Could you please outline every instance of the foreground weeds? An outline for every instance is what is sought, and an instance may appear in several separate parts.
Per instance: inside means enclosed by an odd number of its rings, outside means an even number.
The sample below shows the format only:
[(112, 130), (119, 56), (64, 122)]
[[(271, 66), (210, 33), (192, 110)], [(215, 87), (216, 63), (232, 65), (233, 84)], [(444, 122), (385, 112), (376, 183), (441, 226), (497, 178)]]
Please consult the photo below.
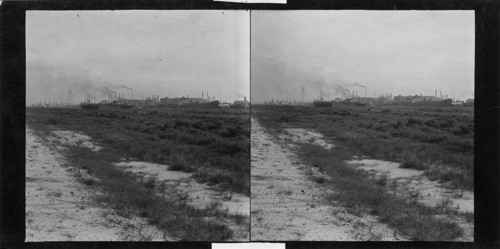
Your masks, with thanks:
[[(402, 167), (424, 170), (433, 179), (455, 182), (458, 188), (473, 189), (473, 133), (472, 126), (473, 114), (466, 109), (444, 111), (440, 112), (424, 108), (417, 110), (386, 108), (382, 109), (363, 107), (318, 108), (301, 106), (253, 106), (253, 110), (260, 123), (268, 129), (271, 134), (279, 133), (283, 127), (299, 127), (318, 131), (335, 144), (336, 148), (328, 150), (317, 145), (297, 143), (295, 149), (302, 163), (315, 167), (329, 175), (328, 182), (315, 177), (314, 181), (332, 186), (335, 191), (328, 199), (344, 206), (349, 213), (356, 215), (370, 214), (378, 217), (378, 220), (391, 226), (399, 233), (412, 240), (421, 241), (452, 241), (464, 236), (464, 230), (451, 218), (456, 215), (462, 215), (445, 203), (437, 207), (429, 207), (419, 203), (412, 197), (407, 198), (387, 190), (391, 187), (386, 176), (374, 177), (368, 172), (354, 169), (345, 163), (346, 160), (352, 160), (353, 156), (368, 156), (379, 159), (398, 161), (402, 163)], [(468, 220), (472, 220), (474, 215), (464, 215)]]
[(224, 189), (244, 194), (248, 196), (250, 192), (250, 125), (249, 114), (248, 110), (232, 109), (227, 110), (217, 109), (172, 108), (124, 109), (103, 107), (99, 110), (95, 110), (35, 108), (27, 108), (31, 125), (49, 125), (64, 129), (75, 131), (81, 131), (90, 136), (92, 140), (106, 147), (113, 148), (122, 158), (133, 158), (143, 161), (170, 165), (170, 170), (178, 170), (193, 173), (198, 181), (216, 185)]
[(338, 152), (331, 152), (317, 145), (303, 144), (297, 151), (300, 158), (308, 165), (314, 165), (331, 177), (328, 183), (332, 185), (337, 192), (329, 197), (333, 201), (339, 202), (346, 207), (347, 211), (353, 214), (358, 215), (365, 213), (378, 216), (380, 221), (389, 225), (397, 230), (405, 236), (413, 240), (422, 241), (438, 241), (442, 240), (447, 241), (460, 237), (463, 233), (460, 227), (456, 224), (445, 219), (438, 218), (440, 215), (449, 214), (451, 208), (431, 208), (418, 203), (415, 201), (409, 201), (393, 194), (387, 193), (387, 179), (383, 177), (377, 178), (369, 177), (367, 172), (355, 169), (347, 165), (341, 160), (342, 156), (337, 154)]
[(115, 209), (117, 213), (125, 217), (129, 216), (133, 214), (147, 219), (148, 223), (157, 227), (167, 235), (172, 236), (180, 240), (199, 241), (221, 241), (229, 239), (233, 236), (232, 231), (224, 224), (220, 223), (219, 219), (228, 215), (222, 212), (216, 212), (211, 209), (204, 209), (200, 210), (191, 207), (182, 202), (177, 203), (159, 197), (161, 185), (158, 184), (154, 178), (142, 178), (132, 173), (114, 167), (112, 163), (119, 160), (119, 156), (111, 151), (105, 149), (98, 152), (94, 152), (86, 148), (75, 146), (70, 146), (66, 153), (68, 161), (74, 166), (84, 170), (97, 179), (93, 184), (102, 189), (105, 195), (99, 197), (101, 201), (109, 204)]

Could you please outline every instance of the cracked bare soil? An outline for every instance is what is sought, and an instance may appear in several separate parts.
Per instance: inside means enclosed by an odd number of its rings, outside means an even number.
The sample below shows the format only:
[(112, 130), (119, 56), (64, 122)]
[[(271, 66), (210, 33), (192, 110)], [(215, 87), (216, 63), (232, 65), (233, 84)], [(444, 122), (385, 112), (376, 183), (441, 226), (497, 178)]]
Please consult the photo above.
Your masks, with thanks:
[(278, 141), (269, 134), (265, 130), (256, 120), (252, 119), (251, 124), (251, 220), (251, 241), (278, 241), (299, 240), (310, 241), (314, 240), (343, 241), (359, 241), (377, 239), (388, 241), (393, 240), (403, 240), (391, 228), (377, 222), (375, 217), (366, 214), (358, 217), (348, 213), (339, 205), (327, 202), (325, 196), (334, 191), (311, 180), (307, 174), (321, 174), (321, 172), (313, 172), (307, 167), (299, 163), (298, 159), (283, 141)]

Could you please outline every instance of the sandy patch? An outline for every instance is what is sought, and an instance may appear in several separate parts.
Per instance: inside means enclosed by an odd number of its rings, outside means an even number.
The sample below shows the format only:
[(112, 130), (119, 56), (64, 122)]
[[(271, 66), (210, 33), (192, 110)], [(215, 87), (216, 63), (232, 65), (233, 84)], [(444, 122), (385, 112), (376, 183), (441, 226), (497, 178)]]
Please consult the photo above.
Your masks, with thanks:
[(196, 182), (191, 173), (187, 173), (179, 171), (173, 171), (169, 170), (167, 165), (153, 163), (134, 161), (128, 162), (121, 162), (114, 164), (116, 165), (137, 174), (149, 177), (154, 177), (161, 182), (168, 186), (164, 194), (169, 197), (185, 201), (193, 207), (201, 209), (211, 205), (215, 202), (219, 202), (221, 205), (220, 209), (228, 211), (231, 214), (236, 214), (249, 215), (250, 209), (250, 202), (249, 198), (241, 194), (222, 191), (208, 185)]
[(323, 135), (314, 131), (301, 128), (285, 128), (283, 133), (284, 133), (283, 139), (290, 138), (293, 142), (298, 143), (308, 143), (320, 146), (328, 150), (335, 147), (336, 146), (332, 144), (325, 141)]
[(93, 151), (98, 151), (102, 149), (102, 147), (96, 145), (91, 142), (91, 138), (89, 136), (82, 134), (78, 132), (68, 131), (59, 130), (55, 130), (51, 132), (53, 136), (46, 137), (51, 141), (56, 141), (62, 144), (76, 145), (91, 149)]
[(251, 173), (252, 177), (251, 196), (251, 240), (256, 241), (297, 240), (349, 241), (370, 240), (396, 240), (401, 239), (394, 236), (394, 231), (385, 225), (376, 222), (376, 218), (365, 214), (360, 217), (347, 213), (342, 206), (326, 202), (326, 196), (334, 190), (313, 181), (307, 174), (320, 174), (320, 172), (310, 173), (312, 169), (301, 164), (292, 151), (283, 143), (276, 141), (260, 126), (256, 120), (252, 119), (251, 146)]
[(361, 160), (355, 160), (347, 161), (347, 163), (354, 166), (359, 169), (372, 172), (376, 175), (385, 175), (391, 180), (388, 184), (392, 183), (393, 187), (397, 193), (407, 197), (414, 198), (421, 203), (430, 206), (436, 206), (441, 204), (444, 202), (450, 202), (451, 206), (456, 208), (459, 212), (474, 212), (474, 192), (451, 188), (445, 184), (429, 180), (423, 173), (425, 172), (419, 170), (403, 168), (399, 168), (400, 163), (391, 162), (387, 161), (370, 159), (363, 159)]
[(74, 175), (75, 168), (69, 167), (63, 156), (55, 149), (44, 144), (34, 135), (33, 131), (27, 128), (26, 137), (26, 241), (99, 241), (154, 240), (162, 241), (170, 239), (154, 227), (148, 225), (144, 219), (137, 217), (126, 218), (118, 215), (111, 209), (95, 203), (94, 198), (101, 194), (95, 189), (80, 182)]

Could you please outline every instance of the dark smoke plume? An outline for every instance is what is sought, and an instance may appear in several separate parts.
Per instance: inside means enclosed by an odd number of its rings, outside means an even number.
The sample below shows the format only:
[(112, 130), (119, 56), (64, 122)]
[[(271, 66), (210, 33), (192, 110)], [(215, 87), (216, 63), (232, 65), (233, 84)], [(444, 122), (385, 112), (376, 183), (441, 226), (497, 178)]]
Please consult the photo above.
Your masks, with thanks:
[(333, 68), (318, 66), (306, 68), (280, 62), (272, 58), (264, 57), (256, 57), (252, 62), (252, 85), (251, 89), (252, 93), (252, 101), (259, 102), (284, 99), (287, 100), (297, 100), (312, 101), (322, 95), (328, 100), (348, 95), (351, 91), (347, 88), (354, 86), (366, 87), (358, 83), (349, 83), (342, 80)]
[(133, 90), (133, 89), (124, 85), (122, 85), (121, 88), (124, 88), (129, 90)]
[(353, 84), (353, 86), (358, 86), (364, 88), (366, 88), (366, 86), (360, 84), (356, 82), (356, 83)]

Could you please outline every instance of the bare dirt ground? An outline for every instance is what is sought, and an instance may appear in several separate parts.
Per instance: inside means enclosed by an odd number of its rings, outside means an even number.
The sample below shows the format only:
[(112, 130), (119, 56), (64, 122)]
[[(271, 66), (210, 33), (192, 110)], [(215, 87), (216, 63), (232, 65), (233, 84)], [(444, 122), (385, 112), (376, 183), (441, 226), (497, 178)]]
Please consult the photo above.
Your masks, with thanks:
[[(390, 228), (377, 222), (375, 217), (365, 214), (360, 215), (360, 217), (347, 213), (340, 205), (326, 201), (326, 196), (335, 190), (314, 182), (310, 176), (322, 174), (300, 164), (297, 158), (283, 140), (276, 140), (263, 129), (256, 120), (252, 119), (251, 124), (251, 167), (252, 177), (251, 200), (251, 241), (296, 240), (315, 241), (319, 240), (338, 241), (389, 240), (404, 240)], [(314, 142), (321, 138), (313, 135)], [(300, 134), (308, 135), (299, 130)], [(307, 141), (313, 141), (308, 136)]]
[[(35, 135), (33, 131), (27, 128), (26, 135), (26, 241), (100, 241), (157, 240), (162, 241), (169, 238), (154, 227), (148, 225), (144, 219), (136, 217), (125, 218), (116, 214), (113, 210), (96, 203), (93, 199), (100, 194), (97, 190), (80, 182), (74, 175), (76, 170), (68, 165), (65, 159), (55, 147), (45, 143)], [(83, 170), (80, 174), (84, 174)]]

